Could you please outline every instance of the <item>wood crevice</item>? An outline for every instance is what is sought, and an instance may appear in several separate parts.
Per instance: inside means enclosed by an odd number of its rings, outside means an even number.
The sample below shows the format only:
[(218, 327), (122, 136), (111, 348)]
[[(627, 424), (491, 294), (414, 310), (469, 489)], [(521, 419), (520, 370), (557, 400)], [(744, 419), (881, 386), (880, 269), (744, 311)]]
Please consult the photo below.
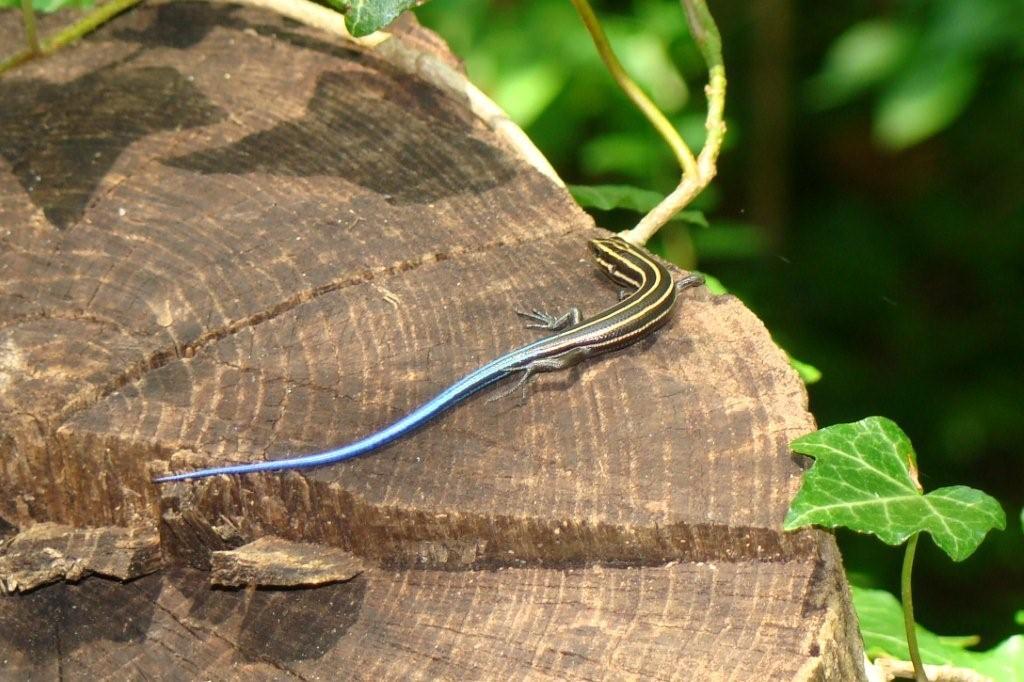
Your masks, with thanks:
[[(195, 512), (183, 516), (164, 512), (164, 548), (167, 555), (204, 569), (210, 564), (207, 556), (196, 561), (193, 539), (218, 536), (208, 519), (230, 519), (241, 544), (267, 535), (335, 547), (383, 567), (396, 570), (486, 571), (529, 567), (561, 569), (601, 566), (609, 568), (648, 567), (699, 561), (745, 562), (750, 561), (785, 562), (807, 555), (821, 539), (812, 531), (789, 533), (776, 528), (687, 521), (643, 525), (584, 520), (558, 521), (540, 517), (464, 511), (431, 514), (421, 510), (371, 503), (338, 486), (294, 474), (254, 476), (244, 481), (223, 477), (198, 483), (171, 484), (162, 490), (161, 509), (186, 509)], [(306, 501), (301, 529), (267, 511), (266, 500), (284, 501), (300, 497)], [(219, 541), (206, 552), (224, 548)], [(183, 554), (179, 542), (190, 548)]]
[[(109, 380), (91, 396), (71, 401), (60, 411), (54, 431), (73, 419), (77, 414), (89, 408), (130, 384), (139, 382), (149, 373), (158, 369), (173, 361), (194, 356), (198, 351), (240, 332), (253, 329), (328, 294), (353, 286), (387, 280), (396, 275), (414, 270), (424, 266), (454, 258), (486, 253), (492, 250), (552, 239), (575, 231), (579, 228), (571, 228), (563, 232), (549, 233), (512, 240), (504, 239), (493, 240), (477, 247), (458, 247), (445, 251), (435, 251), (395, 264), (354, 273), (299, 292), (260, 311), (204, 332), (193, 340), (158, 349)], [(42, 313), (41, 319), (62, 319), (63, 313)], [(66, 319), (91, 321), (89, 316), (71, 315)]]

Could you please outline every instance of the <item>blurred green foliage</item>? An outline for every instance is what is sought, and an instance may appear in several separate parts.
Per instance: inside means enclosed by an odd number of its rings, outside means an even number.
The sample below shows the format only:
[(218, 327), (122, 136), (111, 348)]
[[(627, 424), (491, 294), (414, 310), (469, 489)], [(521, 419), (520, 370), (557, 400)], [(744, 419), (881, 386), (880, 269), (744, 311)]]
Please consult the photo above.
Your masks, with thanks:
[[(573, 197), (580, 206), (605, 211), (622, 208), (644, 214), (652, 210), (664, 199), (664, 195), (648, 190), (626, 185), (570, 185), (568, 188)], [(700, 211), (682, 210), (671, 218), (671, 220), (681, 220), (700, 227), (709, 227), (706, 217)]]
[[(726, 110), (729, 132), (715, 183), (691, 207), (707, 217), (709, 228), (674, 220), (652, 245), (682, 266), (712, 273), (759, 314), (784, 348), (821, 370), (821, 380), (810, 387), (812, 411), (823, 426), (878, 414), (893, 418), (916, 443), (926, 489), (961, 483), (992, 493), (1015, 518), (1024, 503), (1024, 314), (1024, 77), (1024, 3), (1018, 0), (893, 0), (889, 2), (799, 3), (787, 0), (715, 0), (711, 6), (721, 29), (730, 84)], [(613, 84), (568, 1), (433, 0), (417, 11), (464, 58), (469, 75), (520, 123), (569, 184), (627, 185), (665, 194), (673, 188), (680, 174), (668, 149)], [(953, 565), (929, 542), (921, 542), (915, 572), (915, 606), (919, 619), (940, 632), (978, 632), (988, 646), (1013, 634), (1015, 613), (1024, 607), (1024, 544), (1019, 526), (993, 534), (969, 560)], [(695, 150), (703, 141), (704, 67), (675, 0), (598, 2), (595, 6), (624, 65), (665, 111)], [(901, 551), (840, 531), (840, 544), (853, 581), (897, 593)], [(600, 224), (615, 229), (633, 226), (639, 214), (627, 208), (590, 209)]]
[[(418, 0), (313, 0), (344, 14), (347, 28), (354, 35), (358, 37), (364, 36), (385, 27), (404, 11), (417, 4)], [(94, 6), (98, 0), (30, 0), (34, 12), (51, 13), (63, 9), (87, 9)], [(0, 0), (0, 9), (21, 8), (22, 0)]]
[[(939, 636), (918, 625), (917, 632), (922, 660), (927, 664), (969, 668), (1000, 682), (1024, 682), (1024, 634), (1016, 634), (984, 651), (972, 651), (966, 648), (978, 645), (978, 638), (970, 635), (957, 637)], [(901, 605), (895, 596), (883, 591), (854, 587), (852, 595), (867, 653), (870, 657), (882, 656), (904, 660), (909, 659)]]
[(808, 83), (808, 91), (815, 102), (823, 107), (840, 106), (861, 95), (869, 95), (873, 101), (873, 130), (876, 139), (890, 148), (901, 149), (919, 143), (951, 125), (970, 103), (980, 84), (986, 62), (1006, 51), (1019, 51), (1024, 41), (1024, 4), (1010, 0), (934, 0), (930, 2), (904, 2), (901, 11), (890, 16), (867, 18), (854, 24), (837, 37), (827, 51), (822, 68)]
[[(69, 8), (86, 9), (91, 7), (96, 4), (96, 0), (32, 0), (32, 7), (36, 12), (51, 13), (64, 8)], [(21, 8), (21, 0), (0, 0), (0, 9), (7, 8)]]

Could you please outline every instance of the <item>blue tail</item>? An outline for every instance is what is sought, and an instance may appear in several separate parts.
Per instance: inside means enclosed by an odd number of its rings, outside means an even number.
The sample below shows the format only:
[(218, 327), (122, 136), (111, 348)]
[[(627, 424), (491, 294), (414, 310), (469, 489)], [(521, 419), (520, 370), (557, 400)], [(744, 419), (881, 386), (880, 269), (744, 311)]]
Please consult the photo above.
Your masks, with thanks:
[(477, 392), (516, 371), (514, 367), (519, 351), (515, 351), (491, 362), (463, 378), (406, 416), (376, 432), (347, 445), (320, 453), (285, 459), (215, 467), (165, 476), (154, 479), (154, 483), (160, 483), (202, 478), (224, 474), (241, 474), (311, 468), (341, 462), (377, 450), (410, 433)]

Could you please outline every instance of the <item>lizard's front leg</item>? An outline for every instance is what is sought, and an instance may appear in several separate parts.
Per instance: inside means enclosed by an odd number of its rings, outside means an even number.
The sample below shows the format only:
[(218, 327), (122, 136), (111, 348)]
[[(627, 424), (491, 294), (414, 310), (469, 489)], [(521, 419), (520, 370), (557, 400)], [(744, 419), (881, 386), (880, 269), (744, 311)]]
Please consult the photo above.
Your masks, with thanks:
[(578, 308), (573, 307), (565, 314), (557, 318), (535, 308), (529, 312), (521, 310), (515, 310), (516, 314), (529, 320), (533, 320), (533, 323), (524, 325), (527, 329), (539, 329), (547, 331), (561, 331), (571, 326), (578, 325), (582, 318), (582, 314)]

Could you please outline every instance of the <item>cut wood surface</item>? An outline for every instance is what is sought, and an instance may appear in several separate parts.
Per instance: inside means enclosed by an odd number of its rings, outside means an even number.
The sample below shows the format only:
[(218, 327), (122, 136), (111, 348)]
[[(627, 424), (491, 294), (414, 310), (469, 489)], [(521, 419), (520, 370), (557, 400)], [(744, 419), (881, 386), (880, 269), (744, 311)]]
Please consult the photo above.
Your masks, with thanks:
[[(781, 523), (802, 471), (787, 442), (814, 427), (803, 386), (761, 323), (735, 299), (692, 288), (682, 294), (671, 323), (652, 340), (532, 382), (526, 398), (473, 399), (420, 432), (374, 455), (316, 470), (153, 485), (154, 474), (312, 452), (349, 442), (397, 418), (478, 365), (535, 337), (512, 312), (517, 306), (593, 312), (615, 301), (616, 289), (597, 274), (584, 242), (601, 233), (567, 195), (469, 110), (464, 100), (377, 53), (265, 12), (232, 5), (178, 3), (143, 7), (119, 18), (71, 49), (0, 78), (0, 582), (21, 593), (0, 598), (0, 662), (15, 677), (202, 679), (408, 679), (857, 679), (862, 651), (833, 538), (821, 532), (782, 533)], [(456, 63), (438, 39), (406, 16), (391, 31), (430, 59)], [(139, 540), (159, 533), (160, 571)], [(17, 34), (17, 15), (0, 15), (1, 42)]]

